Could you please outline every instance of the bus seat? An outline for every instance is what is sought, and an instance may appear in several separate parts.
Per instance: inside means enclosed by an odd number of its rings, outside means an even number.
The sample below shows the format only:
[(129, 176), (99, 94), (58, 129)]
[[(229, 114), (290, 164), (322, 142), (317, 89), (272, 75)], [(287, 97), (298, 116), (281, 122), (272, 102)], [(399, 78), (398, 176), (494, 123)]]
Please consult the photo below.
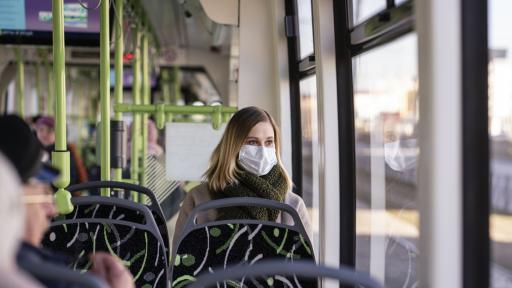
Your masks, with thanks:
[[(204, 273), (197, 278), (195, 282), (188, 287), (192, 288), (219, 287), (219, 282), (230, 283), (230, 287), (250, 287), (244, 284), (257, 277), (264, 279), (268, 282), (273, 282), (273, 287), (279, 287), (281, 286), (290, 288), (301, 287), (294, 279), (294, 282), (288, 282), (282, 275), (293, 275), (298, 274), (304, 277), (323, 278), (335, 279), (342, 283), (352, 287), (381, 288), (383, 287), (379, 282), (372, 278), (367, 273), (356, 271), (348, 267), (334, 268), (318, 265), (310, 261), (300, 261), (263, 260), (251, 265), (233, 265), (227, 268), (215, 269)], [(240, 279), (234, 281), (226, 279)]]
[[(280, 259), (289, 261), (304, 260), (309, 260), (314, 262), (315, 258), (311, 243), (303, 226), (300, 218), (295, 209), (288, 205), (279, 202), (253, 197), (235, 197), (206, 202), (193, 209), (186, 223), (181, 237), (174, 251), (171, 266), (171, 286), (177, 288), (192, 283), (201, 272), (208, 271), (213, 267), (225, 267), (231, 264), (252, 263), (265, 259)], [(200, 224), (196, 224), (197, 215), (202, 211), (234, 206), (255, 206), (278, 209), (291, 215), (295, 224), (291, 226), (275, 222), (246, 219), (223, 220)], [(300, 282), (303, 287), (317, 287), (316, 282), (310, 279), (301, 279)], [(256, 288), (260, 286), (266, 287), (264, 283), (255, 284)]]
[[(119, 257), (129, 269), (135, 278), (136, 287), (168, 287), (168, 260), (162, 238), (154, 220), (148, 208), (137, 203), (133, 203), (133, 209), (144, 215), (145, 224), (130, 222), (116, 219), (82, 218), (59, 220), (52, 223), (43, 241), (43, 246), (56, 252), (67, 254), (72, 261), (71, 268), (77, 270), (86, 271), (92, 266), (88, 255), (97, 251), (104, 251)], [(109, 204), (115, 203), (119, 207), (126, 204), (127, 200), (114, 198), (99, 197), (108, 200)]]
[[(70, 186), (66, 189), (71, 193), (93, 189), (110, 188), (110, 189), (121, 190), (125, 192), (135, 192), (146, 196), (150, 200), (147, 206), (151, 212), (164, 242), (167, 257), (170, 255), (169, 246), (169, 238), (167, 226), (163, 212), (153, 192), (145, 187), (129, 183), (114, 181), (94, 181)], [(124, 221), (133, 221), (138, 223), (137, 217), (129, 218), (127, 217), (132, 213), (124, 213), (127, 211), (117, 211), (121, 214), (125, 214)], [(82, 199), (86, 197), (75, 197), (76, 198), (72, 198), (72, 203), (74, 204), (75, 199)], [(113, 197), (87, 196), (88, 197), (95, 197), (109, 199)], [(81, 218), (84, 216), (78, 216), (75, 218)], [(80, 213), (87, 211), (83, 210)], [(69, 215), (75, 214), (73, 212)], [(68, 215), (67, 218), (72, 217)], [(101, 215), (100, 213), (95, 215)], [(130, 201), (128, 202), (135, 203)]]

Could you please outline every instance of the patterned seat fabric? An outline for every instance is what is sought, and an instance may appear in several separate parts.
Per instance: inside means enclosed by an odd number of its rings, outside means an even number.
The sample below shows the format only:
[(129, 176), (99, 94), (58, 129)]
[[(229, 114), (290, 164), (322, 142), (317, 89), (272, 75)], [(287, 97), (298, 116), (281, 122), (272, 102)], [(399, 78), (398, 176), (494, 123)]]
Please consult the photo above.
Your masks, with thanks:
[[(208, 272), (235, 264), (252, 264), (262, 259), (283, 259), (287, 261), (302, 260), (314, 260), (314, 257), (311, 244), (295, 230), (278, 226), (262, 224), (211, 224), (206, 226), (202, 225), (188, 233), (178, 246), (172, 272), (172, 288), (184, 287), (195, 280), (195, 278), (203, 272)], [(270, 276), (251, 279), (227, 280), (222, 283), (217, 283), (223, 288), (225, 283), (229, 287), (317, 287), (316, 281), (311, 279), (302, 279), (297, 276), (285, 277), (278, 275), (268, 275)]]
[[(95, 189), (106, 188), (111, 189), (111, 193), (115, 195), (130, 195), (134, 192), (140, 195), (146, 195), (146, 207), (148, 207), (151, 212), (159, 230), (164, 243), (167, 255), (169, 255), (169, 236), (163, 212), (153, 192), (145, 187), (122, 182), (110, 181), (93, 181), (90, 182), (74, 185), (67, 187), (68, 191), (73, 192), (90, 191)], [(128, 221), (139, 223), (136, 219), (124, 218)], [(100, 196), (85, 196), (88, 198), (92, 198), (96, 197), (101, 198), (105, 198)], [(83, 198), (85, 197), (75, 197), (71, 200)], [(77, 215), (77, 219), (84, 218)], [(95, 217), (99, 219), (104, 217)], [(102, 201), (96, 201), (100, 203)]]
[[(143, 214), (136, 210), (106, 203), (88, 204), (78, 204), (74, 201), (75, 208), (74, 212), (63, 216), (59, 216), (58, 220), (83, 219), (106, 219), (121, 220), (146, 225), (146, 220)], [(169, 237), (166, 223), (160, 215), (154, 211), (151, 211), (161, 236), (164, 244), (165, 254), (169, 256)]]
[(127, 221), (140, 224), (146, 224), (146, 220), (144, 214), (140, 213), (139, 211), (106, 203), (100, 203), (96, 204), (79, 205), (75, 204), (75, 212), (65, 215), (59, 220), (82, 219), (107, 219), (120, 220)]
[(84, 223), (62, 224), (55, 223), (46, 234), (43, 243), (44, 247), (62, 254), (63, 253), (73, 260), (69, 267), (76, 270), (85, 271), (89, 270), (91, 266), (89, 255), (97, 251), (103, 251), (118, 256), (134, 276), (136, 287), (141, 287), (145, 288), (154, 287), (167, 287), (168, 280), (167, 277), (168, 272), (167, 259), (159, 237), (146, 230), (135, 227), (129, 223), (121, 224), (117, 223), (115, 224), (94, 222)]

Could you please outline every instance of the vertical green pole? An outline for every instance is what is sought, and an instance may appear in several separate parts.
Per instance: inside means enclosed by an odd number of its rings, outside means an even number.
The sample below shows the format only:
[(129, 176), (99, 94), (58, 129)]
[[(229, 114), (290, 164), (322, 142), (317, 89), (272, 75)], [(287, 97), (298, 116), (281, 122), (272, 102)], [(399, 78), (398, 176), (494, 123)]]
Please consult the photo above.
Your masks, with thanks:
[(163, 102), (166, 104), (173, 104), (175, 103), (171, 103), (171, 97), (169, 83), (170, 78), (168, 69), (162, 69), (161, 75), (162, 77), (162, 82), (161, 86), (163, 97)]
[[(150, 104), (150, 95), (149, 72), (149, 59), (148, 48), (149, 42), (147, 32), (144, 32), (142, 40), (142, 82), (143, 104), (145, 105)], [(142, 116), (142, 152), (141, 175), (141, 184), (143, 187), (146, 183), (145, 179), (146, 177), (146, 168), (148, 149), (148, 114), (144, 113)]]
[[(132, 35), (134, 35), (134, 45), (135, 49), (133, 65), (133, 80), (132, 91), (133, 103), (137, 105), (141, 103), (140, 79), (141, 53), (140, 48), (141, 38), (141, 34), (138, 27), (136, 26)], [(140, 181), (139, 177), (140, 173), (139, 166), (139, 152), (140, 132), (140, 114), (134, 112), (133, 117), (132, 127), (131, 148), (131, 177), (133, 180)], [(134, 201), (138, 201), (138, 192), (133, 194)]]
[(181, 100), (181, 76), (180, 69), (177, 65), (175, 66), (174, 67), (173, 74), (174, 94), (174, 103), (178, 103), (179, 100)]
[(78, 112), (77, 114), (79, 118), (78, 117), (78, 122), (77, 124), (79, 133), (78, 134), (77, 145), (77, 149), (78, 151), (82, 151), (83, 146), (82, 131), (83, 133), (84, 123), (84, 119), (86, 116), (85, 112), (84, 114), (85, 109), (84, 100), (86, 96), (86, 83), (85, 79), (81, 80), (78, 80), (78, 93), (77, 102)]
[(16, 85), (17, 111), (20, 117), (24, 118), (25, 116), (25, 84), (24, 77), (25, 79), (24, 64), (22, 54), (19, 48), (16, 48), (16, 56), (17, 70)]
[(35, 68), (36, 76), (36, 90), (38, 102), (38, 114), (44, 113), (45, 100), (45, 96), (42, 90), (41, 83), (41, 67), (40, 63), (37, 63)]
[(47, 59), (45, 61), (45, 67), (47, 76), (48, 88), (46, 100), (45, 111), (45, 115), (49, 115), (53, 113), (54, 101), (54, 92), (53, 94), (54, 86), (54, 82), (52, 68)]
[(55, 101), (55, 151), (52, 152), (52, 162), (60, 171), (60, 177), (53, 183), (58, 189), (55, 196), (57, 207), (60, 213), (67, 214), (73, 211), (73, 206), (70, 201), (71, 195), (65, 188), (69, 185), (70, 179), (70, 154), (67, 150), (66, 127), (66, 108), (65, 85), (65, 56), (64, 31), (63, 0), (53, 0), (53, 34), (54, 88), (56, 98)]
[[(123, 57), (124, 47), (123, 24), (123, 0), (116, 0), (115, 5), (117, 13), (116, 12), (115, 41), (115, 86), (114, 95), (116, 104), (123, 104)], [(122, 181), (122, 168), (115, 168), (113, 171), (113, 179), (117, 181)], [(117, 121), (123, 121), (122, 113), (116, 112), (113, 118)]]
[[(100, 7), (100, 91), (101, 113), (101, 180), (106, 181), (110, 180), (110, 51), (109, 46), (110, 42), (109, 35), (109, 5), (110, 1), (102, 0)], [(109, 196), (109, 189), (102, 189), (101, 194), (104, 196)]]
[[(165, 104), (176, 104), (176, 102), (173, 102), (171, 98), (170, 76), (169, 71), (168, 69), (162, 69), (161, 76), (162, 74), (162, 79), (161, 88), (163, 96), (163, 100)], [(168, 121), (172, 121), (172, 114), (168, 113), (166, 116), (167, 120)]]

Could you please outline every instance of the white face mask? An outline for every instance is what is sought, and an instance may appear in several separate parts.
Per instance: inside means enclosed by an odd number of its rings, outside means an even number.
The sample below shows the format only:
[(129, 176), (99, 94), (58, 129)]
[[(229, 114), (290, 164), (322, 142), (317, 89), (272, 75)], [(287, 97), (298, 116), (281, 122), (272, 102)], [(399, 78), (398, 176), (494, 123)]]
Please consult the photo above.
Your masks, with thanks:
[(417, 145), (417, 139), (408, 139), (406, 140), (397, 141), (386, 143), (384, 145), (385, 161), (389, 166), (392, 169), (396, 171), (402, 171), (410, 169), (416, 166), (418, 156), (419, 152)]
[(238, 162), (245, 170), (258, 176), (266, 175), (277, 163), (276, 151), (274, 147), (267, 147), (251, 145), (243, 145), (239, 153)]

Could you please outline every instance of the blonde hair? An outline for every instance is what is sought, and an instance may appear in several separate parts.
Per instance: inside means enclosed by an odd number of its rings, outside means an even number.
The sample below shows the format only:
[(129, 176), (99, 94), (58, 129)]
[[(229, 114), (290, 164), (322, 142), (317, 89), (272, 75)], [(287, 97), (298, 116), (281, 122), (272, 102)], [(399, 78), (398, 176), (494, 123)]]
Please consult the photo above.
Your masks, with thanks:
[(229, 185), (238, 183), (237, 177), (242, 171), (237, 164), (238, 154), (248, 135), (253, 127), (262, 122), (269, 122), (273, 128), (277, 162), (282, 171), (287, 183), (287, 191), (291, 188), (293, 184), (288, 174), (284, 168), (280, 157), (281, 151), (280, 131), (272, 117), (265, 110), (252, 106), (240, 110), (235, 113), (229, 122), (219, 143), (213, 151), (208, 168), (204, 175), (206, 181), (210, 192), (220, 191)]
[(0, 269), (7, 269), (11, 267), (11, 265), (15, 265), (15, 254), (23, 234), (24, 228), (24, 223), (25, 211), (24, 206), (21, 201), (22, 190), (20, 181), (18, 176), (10, 162), (2, 155), (0, 153), (0, 182), (2, 185), (0, 189), (0, 220), (0, 231), (4, 232), (4, 236), (0, 242)]

